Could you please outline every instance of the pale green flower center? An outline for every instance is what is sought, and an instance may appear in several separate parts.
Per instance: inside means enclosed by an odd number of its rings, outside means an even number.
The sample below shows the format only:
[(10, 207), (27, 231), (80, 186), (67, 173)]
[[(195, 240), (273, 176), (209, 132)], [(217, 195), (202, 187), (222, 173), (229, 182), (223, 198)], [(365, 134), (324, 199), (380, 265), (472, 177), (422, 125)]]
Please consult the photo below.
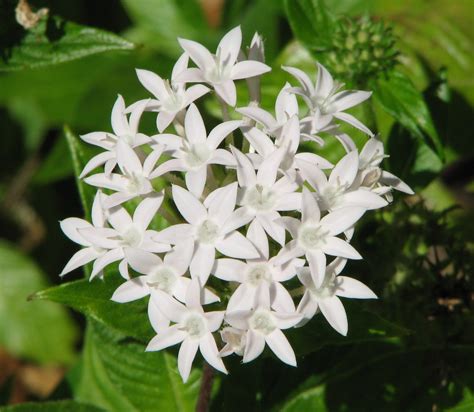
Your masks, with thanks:
[(185, 155), (184, 159), (187, 165), (191, 168), (198, 168), (206, 164), (210, 158), (212, 153), (211, 151), (205, 143), (200, 143), (202, 144), (197, 144), (189, 146), (189, 147), (184, 149)]
[(313, 224), (304, 224), (299, 231), (298, 236), (298, 241), (304, 249), (314, 250), (319, 249), (326, 243), (326, 238), (328, 233), (322, 226)]
[(320, 194), (317, 194), (318, 200), (320, 202), (322, 210), (328, 210), (333, 209), (339, 206), (341, 202), (341, 195), (346, 191), (346, 185), (341, 185), (335, 184), (337, 185), (331, 185), (324, 188)]
[(207, 244), (213, 244), (219, 235), (219, 228), (213, 221), (209, 220), (204, 220), (199, 226), (197, 230), (197, 239), (201, 242)]
[(128, 247), (138, 247), (140, 244), (142, 240), (142, 232), (133, 226), (129, 228), (122, 235), (122, 245)]
[(181, 329), (187, 332), (190, 337), (196, 339), (200, 338), (207, 332), (207, 328), (205, 320), (202, 315), (196, 313), (192, 313), (185, 319), (182, 325)]
[(149, 181), (142, 174), (138, 174), (134, 172), (132, 173), (127, 175), (128, 178), (127, 189), (130, 193), (141, 193), (147, 189), (149, 184)]
[(159, 266), (148, 275), (147, 284), (151, 287), (158, 289), (170, 294), (173, 290), (173, 287), (176, 281), (176, 275), (172, 269), (166, 266)]
[(272, 277), (268, 265), (264, 264), (254, 264), (256, 265), (251, 265), (247, 272), (246, 276), (247, 282), (254, 286), (258, 286), (262, 282), (267, 282), (271, 281)]
[(257, 309), (249, 319), (249, 324), (250, 328), (259, 332), (265, 335), (268, 335), (276, 329), (276, 324), (273, 316), (270, 311), (262, 309)]
[(336, 279), (336, 275), (329, 273), (331, 274), (327, 274), (321, 286), (318, 288), (313, 284), (309, 289), (311, 294), (317, 299), (322, 299), (331, 297), (334, 295), (337, 288)]
[(253, 187), (249, 188), (246, 192), (243, 201), (243, 203), (252, 208), (256, 211), (261, 212), (269, 211), (274, 209), (276, 202), (276, 195), (274, 191), (267, 187), (258, 184)]

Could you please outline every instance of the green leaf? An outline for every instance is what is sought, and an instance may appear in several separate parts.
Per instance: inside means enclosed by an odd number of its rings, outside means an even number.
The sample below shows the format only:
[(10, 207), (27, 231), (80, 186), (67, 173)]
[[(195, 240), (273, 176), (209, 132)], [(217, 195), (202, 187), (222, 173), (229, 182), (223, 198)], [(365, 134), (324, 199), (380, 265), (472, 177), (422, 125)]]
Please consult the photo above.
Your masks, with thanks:
[(74, 357), (74, 343), (77, 335), (74, 325), (63, 308), (48, 302), (28, 302), (27, 298), (30, 294), (46, 287), (46, 282), (43, 274), (32, 261), (5, 242), (0, 242), (0, 266), (2, 270), (0, 276), (0, 345), (16, 356), (23, 357), (43, 363), (70, 363)]
[(334, 18), (330, 13), (323, 0), (285, 0), (286, 12), (291, 28), (296, 38), (303, 43), (312, 51), (317, 51), (326, 50), (330, 45), (331, 35), (333, 31)]
[(78, 377), (73, 385), (73, 389), (77, 400), (94, 404), (102, 407), (110, 411), (138, 412), (157, 411), (194, 411), (196, 401), (200, 385), (200, 373), (197, 369), (193, 370), (187, 383), (183, 384), (178, 372), (176, 358), (166, 351), (154, 352), (145, 352), (145, 345), (124, 340), (124, 336), (116, 333), (105, 327), (95, 322), (90, 322), (86, 335), (84, 354)]
[(72, 161), (64, 161), (70, 156), (70, 152), (67, 139), (62, 136), (57, 139), (54, 145), (42, 163), (33, 179), (33, 183), (44, 184), (49, 184), (68, 177), (74, 175), (74, 167)]
[(190, 39), (208, 45), (213, 43), (217, 40), (215, 34), (211, 32), (205, 19), (200, 4), (195, 0), (121, 0), (128, 13), (139, 29), (143, 32), (140, 37), (147, 40), (150, 46), (172, 56), (178, 56), (182, 51), (177, 40), (178, 37)]
[(344, 337), (333, 330), (322, 316), (317, 316), (305, 326), (301, 328), (292, 329), (285, 332), (293, 347), (297, 355), (305, 355), (320, 349), (326, 346), (337, 345), (348, 345), (356, 343), (373, 342), (398, 342), (399, 338), (408, 335), (410, 331), (391, 322), (368, 310), (361, 307), (360, 302), (351, 302), (343, 301), (349, 321), (349, 330), (348, 335)]
[(371, 85), (374, 90), (374, 96), (384, 109), (397, 121), (410, 131), (416, 137), (424, 141), (435, 150), (438, 156), (444, 160), (444, 145), (435, 127), (428, 108), (421, 93), (415, 87), (409, 78), (404, 74), (398, 71), (394, 71), (388, 77), (379, 79)]
[(74, 173), (76, 177), (76, 181), (78, 190), (83, 208), (86, 218), (90, 219), (92, 203), (96, 192), (96, 189), (86, 184), (78, 178), (89, 158), (85, 152), (83, 143), (72, 133), (68, 126), (64, 126), (64, 132), (65, 138), (69, 147), (74, 169)]
[(143, 342), (147, 342), (154, 334), (147, 317), (146, 312), (146, 303), (144, 299), (137, 301), (124, 304), (114, 302), (110, 300), (113, 293), (118, 286), (123, 283), (123, 279), (116, 273), (106, 276), (102, 279), (96, 279), (92, 281), (84, 280), (69, 282), (35, 293), (32, 297), (33, 299), (48, 300), (66, 305), (94, 320), (109, 327), (115, 331), (137, 339)]
[(0, 407), (0, 412), (100, 412), (104, 412), (104, 410), (95, 406), (77, 402), (72, 400), (64, 400), (58, 401), (32, 403), (24, 403), (22, 404), (4, 407)]
[(3, 58), (0, 62), (0, 71), (12, 71), (51, 66), (103, 52), (115, 50), (130, 50), (134, 48), (133, 44), (112, 33), (90, 27), (82, 26), (62, 19), (58, 17), (42, 18), (37, 26), (28, 30), (15, 31), (15, 37), (11, 36), (12, 42), (2, 50)]

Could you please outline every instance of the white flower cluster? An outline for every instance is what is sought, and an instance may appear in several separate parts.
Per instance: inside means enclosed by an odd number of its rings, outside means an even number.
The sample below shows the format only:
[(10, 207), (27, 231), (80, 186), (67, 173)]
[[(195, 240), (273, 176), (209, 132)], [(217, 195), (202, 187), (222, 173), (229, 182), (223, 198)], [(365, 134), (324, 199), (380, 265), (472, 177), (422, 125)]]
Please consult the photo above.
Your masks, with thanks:
[[(93, 261), (91, 277), (102, 276), (103, 268), (118, 261), (120, 274), (126, 281), (113, 293), (112, 300), (123, 303), (149, 296), (148, 315), (156, 334), (146, 349), (152, 352), (181, 343), (177, 364), (185, 382), (198, 349), (209, 364), (226, 374), (222, 357), (235, 353), (248, 363), (258, 357), (266, 345), (285, 363), (296, 366), (295, 354), (282, 330), (302, 326), (320, 311), (335, 330), (346, 336), (348, 327), (346, 314), (339, 297), (368, 299), (377, 297), (368, 287), (353, 278), (340, 275), (348, 259), (362, 259), (350, 243), (355, 224), (366, 211), (386, 206), (392, 189), (413, 193), (406, 184), (379, 167), (385, 155), (382, 143), (360, 121), (344, 111), (370, 98), (370, 92), (341, 90), (324, 67), (319, 64), (316, 85), (301, 69), (282, 67), (297, 80), (298, 86), (284, 85), (276, 100), (275, 116), (259, 106), (260, 93), (259, 76), (271, 70), (263, 61), (263, 42), (256, 33), (246, 56), (241, 50), (241, 30), (238, 26), (223, 37), (214, 55), (197, 42), (179, 39), (184, 52), (175, 65), (170, 82), (147, 70), (137, 70), (139, 80), (155, 98), (138, 101), (127, 108), (119, 95), (112, 111), (112, 132), (95, 132), (82, 136), (82, 140), (105, 149), (86, 164), (81, 177), (89, 184), (99, 188), (92, 209), (92, 223), (74, 217), (60, 222), (64, 233), (83, 248), (73, 256), (64, 269), (62, 275)], [(247, 79), (251, 101), (248, 106), (234, 109), (243, 119), (225, 121), (208, 132), (194, 101), (213, 90), (223, 109), (223, 116), (228, 120), (228, 109), (236, 106), (236, 89), (234, 80)], [(348, 153), (334, 166), (323, 157), (302, 150), (300, 142), (308, 140), (323, 144), (322, 134), (335, 136)], [(165, 200), (171, 199), (183, 220), (160, 231), (147, 229)], [(338, 121), (346, 122), (370, 136), (360, 154), (350, 137), (340, 130)], [(139, 122), (144, 111), (157, 112), (158, 135), (148, 136), (139, 132)], [(159, 192), (154, 189), (153, 181), (158, 176), (175, 183)], [(202, 306), (226, 301), (225, 311), (205, 311)], [(133, 199), (141, 201), (130, 216), (123, 204)], [(240, 149), (234, 146), (233, 132), (243, 136)], [(219, 352), (214, 333), (219, 331), (223, 348)], [(302, 98), (305, 107), (299, 108), (297, 96)], [(103, 167), (103, 172), (90, 175), (97, 167)], [(197, 67), (188, 68), (189, 57)], [(189, 82), (205, 83), (196, 85), (186, 88)], [(226, 177), (217, 180), (215, 171)], [(335, 258), (328, 264), (327, 255)], [(302, 296), (297, 305), (293, 299)]]

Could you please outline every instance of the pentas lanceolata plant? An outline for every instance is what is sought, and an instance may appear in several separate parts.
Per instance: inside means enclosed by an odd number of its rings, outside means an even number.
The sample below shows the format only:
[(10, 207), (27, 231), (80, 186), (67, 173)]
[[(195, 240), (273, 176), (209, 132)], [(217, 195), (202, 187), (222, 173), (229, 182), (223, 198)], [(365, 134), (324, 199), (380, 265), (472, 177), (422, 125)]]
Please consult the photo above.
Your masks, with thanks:
[[(227, 373), (222, 357), (235, 353), (247, 363), (260, 356), (266, 345), (285, 363), (296, 367), (295, 354), (284, 333), (285, 329), (301, 327), (320, 311), (335, 330), (346, 336), (348, 328), (347, 317), (340, 298), (372, 299), (377, 296), (359, 280), (340, 275), (348, 259), (361, 259), (361, 255), (350, 244), (355, 225), (366, 211), (381, 208), (389, 204), (392, 189), (413, 193), (407, 184), (379, 167), (385, 156), (382, 143), (365, 125), (345, 111), (369, 99), (371, 92), (344, 90), (320, 64), (316, 81), (297, 68), (283, 67), (295, 80), (295, 85), (285, 84), (275, 100), (275, 116), (260, 107), (260, 76), (272, 70), (264, 62), (263, 41), (256, 33), (246, 55), (241, 50), (242, 31), (237, 27), (224, 36), (214, 54), (195, 41), (178, 39), (184, 52), (175, 65), (169, 81), (149, 71), (137, 69), (138, 79), (154, 97), (127, 106), (120, 95), (112, 110), (112, 132), (95, 132), (82, 136), (82, 140), (105, 149), (89, 161), (81, 175), (85, 182), (99, 188), (92, 207), (92, 222), (70, 217), (60, 223), (64, 233), (83, 248), (73, 256), (64, 269), (62, 275), (93, 261), (91, 278), (102, 277), (105, 267), (117, 261), (124, 282), (111, 297), (113, 301), (124, 303), (148, 297), (148, 317), (157, 335), (148, 343), (147, 351), (155, 351), (179, 344), (178, 366), (183, 380), (187, 381), (197, 350), (213, 368)], [(325, 144), (321, 134), (337, 138), (347, 153), (335, 166), (318, 154), (303, 151), (300, 142), (309, 141)], [(225, 121), (209, 131), (194, 101), (211, 92), (220, 101)], [(158, 231), (147, 229), (167, 197), (173, 200), (181, 221)], [(241, 120), (228, 120), (228, 108), (234, 108), (237, 100), (235, 80), (246, 79), (251, 100), (248, 106), (234, 109)], [(345, 122), (370, 136), (360, 154), (350, 136), (341, 131), (339, 122)], [(148, 136), (139, 132), (140, 118), (145, 111), (156, 112), (158, 134)], [(159, 192), (154, 189), (153, 180), (159, 177), (175, 183)], [(134, 198), (140, 200), (131, 216), (123, 205)], [(234, 135), (240, 131), (244, 137), (239, 148), (234, 145)], [(220, 183), (216, 177), (218, 170), (227, 172)], [(205, 310), (211, 304), (218, 308), (222, 310)], [(103, 172), (91, 174), (102, 166)], [(190, 58), (196, 67), (188, 67)]]

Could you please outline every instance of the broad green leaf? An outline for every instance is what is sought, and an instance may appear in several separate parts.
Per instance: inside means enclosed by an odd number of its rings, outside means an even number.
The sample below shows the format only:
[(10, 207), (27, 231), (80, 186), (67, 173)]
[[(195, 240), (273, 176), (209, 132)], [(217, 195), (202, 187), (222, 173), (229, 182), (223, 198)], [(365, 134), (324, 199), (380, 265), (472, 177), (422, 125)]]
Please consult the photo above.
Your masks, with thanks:
[(133, 337), (143, 342), (147, 342), (153, 335), (153, 331), (148, 321), (146, 310), (146, 302), (143, 300), (123, 304), (114, 302), (110, 300), (113, 293), (118, 286), (125, 281), (115, 272), (109, 276), (105, 276), (104, 280), (96, 279), (92, 281), (84, 280), (69, 282), (35, 293), (32, 297), (33, 299), (48, 300), (66, 305), (94, 320), (113, 329), (127, 336)]
[(0, 71), (9, 71), (29, 69), (54, 65), (81, 58), (94, 54), (115, 50), (130, 50), (134, 48), (133, 44), (112, 33), (66, 21), (58, 17), (42, 18), (36, 27), (16, 33), (17, 37), (14, 42), (3, 50), (2, 57), (0, 61)]
[(200, 385), (200, 373), (197, 369), (193, 370), (187, 383), (183, 384), (178, 372), (175, 356), (166, 351), (154, 352), (145, 352), (145, 345), (125, 340), (123, 335), (118, 334), (95, 322), (89, 322), (86, 337), (83, 359), (73, 389), (77, 400), (98, 405), (110, 411), (124, 412), (171, 411), (194, 411), (196, 400)]
[(0, 346), (5, 347), (11, 354), (43, 363), (70, 363), (74, 357), (74, 344), (77, 334), (74, 325), (63, 308), (49, 302), (28, 302), (27, 299), (29, 295), (47, 286), (43, 273), (39, 269), (28, 257), (22, 254), (7, 243), (2, 241), (0, 245), (0, 265), (2, 269), (0, 275)]
[(415, 136), (424, 141), (433, 148), (442, 160), (444, 157), (444, 145), (434, 125), (428, 108), (421, 93), (415, 87), (409, 78), (399, 71), (394, 71), (385, 78), (381, 78), (372, 84), (374, 91), (374, 97), (389, 114), (411, 132)]
[(0, 412), (106, 412), (102, 409), (88, 404), (81, 403), (71, 400), (62, 400), (60, 401), (39, 402), (35, 403), (31, 402), (15, 405), (4, 407), (0, 407)]
[(312, 51), (318, 51), (325, 50), (329, 47), (333, 28), (334, 19), (327, 8), (324, 0), (286, 0), (285, 3), (287, 16), (293, 32), (296, 38)]
[(174, 56), (178, 56), (182, 52), (177, 39), (178, 37), (190, 39), (209, 45), (209, 39), (211, 39), (211, 44), (215, 42), (215, 37), (210, 31), (202, 11), (200, 4), (195, 0), (122, 0), (123, 5), (134, 22), (142, 31), (141, 38), (147, 41), (147, 46), (157, 49), (167, 54)]
[(91, 209), (96, 189), (86, 184), (78, 178), (89, 158), (84, 149), (84, 144), (72, 132), (68, 126), (64, 126), (64, 136), (67, 141), (74, 169), (74, 173), (76, 177), (76, 181), (79, 194), (86, 218), (90, 218)]

